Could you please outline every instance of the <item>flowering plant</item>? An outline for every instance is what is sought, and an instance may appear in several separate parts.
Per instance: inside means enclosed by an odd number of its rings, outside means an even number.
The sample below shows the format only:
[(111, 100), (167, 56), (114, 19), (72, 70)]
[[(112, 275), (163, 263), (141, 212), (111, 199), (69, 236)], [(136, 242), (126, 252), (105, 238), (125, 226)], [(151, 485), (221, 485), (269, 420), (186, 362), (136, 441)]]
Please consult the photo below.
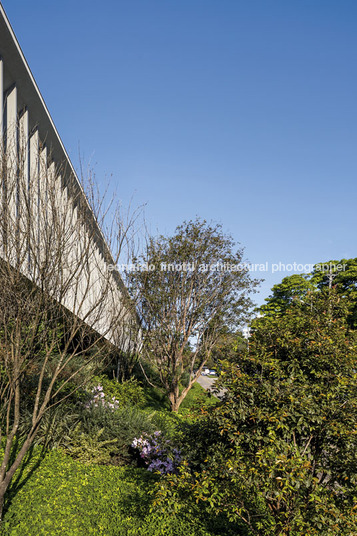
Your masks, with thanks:
[(104, 407), (112, 410), (113, 411), (119, 408), (119, 402), (114, 396), (108, 401), (106, 398), (102, 385), (99, 384), (92, 389), (91, 393), (92, 397), (85, 407), (88, 409), (94, 407)]
[(134, 438), (131, 446), (138, 451), (141, 459), (149, 471), (158, 471), (162, 474), (175, 473), (181, 460), (180, 452), (177, 448), (172, 448), (170, 440), (163, 440), (160, 430), (151, 435), (143, 434), (138, 438)]

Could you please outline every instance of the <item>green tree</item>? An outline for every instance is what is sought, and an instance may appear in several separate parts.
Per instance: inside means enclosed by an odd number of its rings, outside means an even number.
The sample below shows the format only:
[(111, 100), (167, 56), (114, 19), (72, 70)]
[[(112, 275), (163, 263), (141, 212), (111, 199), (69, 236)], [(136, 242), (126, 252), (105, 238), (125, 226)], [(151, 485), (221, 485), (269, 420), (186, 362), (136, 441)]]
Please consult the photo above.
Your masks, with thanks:
[(215, 344), (212, 349), (211, 353), (211, 357), (207, 365), (210, 368), (220, 368), (220, 362), (224, 360), (229, 360), (235, 358), (238, 350), (242, 350), (247, 347), (248, 340), (243, 336), (241, 331), (232, 332), (225, 327), (219, 335)]
[(335, 291), (310, 295), (306, 301), (296, 301), (281, 317), (271, 316), (264, 322), (257, 323), (251, 338), (249, 351), (237, 356), (236, 362), (226, 362), (219, 387), (227, 390), (221, 405), (212, 409), (208, 420), (211, 433), (215, 430), (216, 440), (206, 451), (200, 469), (193, 472), (188, 464), (184, 464), (179, 475), (173, 475), (158, 491), (157, 504), (171, 505), (194, 499), (203, 503), (210, 510), (227, 514), (231, 520), (243, 520), (252, 535), (301, 536), (305, 534), (331, 536), (341, 535), (352, 536), (357, 534), (357, 449), (356, 426), (357, 413), (356, 334), (347, 326), (345, 304)]
[(284, 313), (288, 307), (290, 307), (294, 300), (300, 300), (306, 297), (307, 293), (313, 291), (317, 288), (315, 283), (311, 282), (311, 278), (309, 274), (295, 274), (283, 278), (282, 282), (272, 287), (272, 293), (266, 300), (267, 304), (263, 305), (260, 310), (265, 315), (275, 315)]
[(267, 303), (260, 308), (264, 316), (278, 315), (284, 313), (292, 304), (296, 300), (301, 300), (306, 298), (307, 294), (316, 291), (320, 291), (327, 288), (334, 288), (340, 297), (344, 299), (347, 305), (346, 312), (347, 318), (350, 325), (355, 328), (357, 327), (357, 258), (350, 259), (332, 260), (315, 264), (311, 273), (307, 274), (295, 274), (283, 278), (282, 282), (273, 286), (271, 295), (266, 300)]
[[(157, 374), (160, 386), (167, 394), (173, 411), (178, 411), (180, 405), (200, 374), (223, 328), (236, 329), (246, 317), (252, 303), (247, 295), (253, 291), (257, 281), (251, 279), (248, 270), (243, 262), (243, 249), (236, 249), (231, 237), (223, 233), (220, 225), (212, 225), (198, 219), (181, 224), (172, 237), (161, 236), (149, 240), (144, 254), (136, 260), (138, 264), (148, 268), (143, 270), (134, 270), (129, 275), (130, 287), (133, 298), (139, 304), (138, 309), (142, 324), (144, 337), (143, 353), (145, 357)], [(184, 386), (180, 385), (184, 373), (189, 382)], [(190, 351), (186, 350), (190, 342)]]
[[(347, 319), (352, 328), (357, 328), (357, 258), (353, 258), (351, 259), (343, 259), (339, 261), (332, 260), (327, 263), (321, 263), (315, 266), (311, 276), (311, 282), (320, 290), (330, 287), (333, 287), (340, 296), (344, 298), (347, 305)], [(325, 266), (325, 270), (320, 270), (321, 266)], [(336, 269), (336, 267), (341, 267), (340, 269)], [(327, 269), (329, 265), (331, 268)]]

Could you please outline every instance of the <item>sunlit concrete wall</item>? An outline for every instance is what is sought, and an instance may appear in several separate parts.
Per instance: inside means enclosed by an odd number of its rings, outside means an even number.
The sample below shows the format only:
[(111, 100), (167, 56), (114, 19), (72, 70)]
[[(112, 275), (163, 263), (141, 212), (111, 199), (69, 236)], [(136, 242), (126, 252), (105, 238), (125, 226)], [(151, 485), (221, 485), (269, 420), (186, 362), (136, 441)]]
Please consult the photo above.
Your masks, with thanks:
[[(47, 227), (54, 210), (57, 214), (56, 221), (61, 228), (57, 235), (64, 236), (62, 276), (68, 283), (66, 287), (58, 282), (53, 284), (53, 293), (64, 306), (114, 343), (128, 349), (128, 337), (123, 333), (126, 317), (128, 326), (134, 317), (123, 304), (127, 299), (127, 292), (117, 272), (108, 273), (108, 265), (113, 263), (112, 257), (85, 196), (79, 181), (5, 13), (0, 3), (0, 94), (3, 104), (0, 108), (0, 151), (6, 158), (6, 169), (3, 174), (0, 190), (1, 210), (8, 211), (10, 225), (19, 227), (15, 233), (7, 233), (6, 242), (1, 234), (0, 255), (10, 260), (21, 240), (21, 232), (24, 236), (22, 248), (26, 248), (25, 230), (26, 222), (21, 220), (24, 206), (31, 215), (31, 231), (32, 241), (38, 244), (38, 258), (33, 248), (22, 260), (21, 269), (26, 276), (36, 282), (36, 265), (40, 266), (41, 257), (48, 248), (49, 232), (55, 237), (57, 233)], [(89, 262), (89, 267), (80, 266), (85, 254)], [(4, 187), (5, 175), (7, 183), (12, 185), (5, 193)], [(54, 251), (57, 238), (52, 238)], [(19, 184), (19, 167), (22, 182)], [(71, 273), (76, 275), (71, 282)], [(105, 300), (101, 299), (105, 292)]]

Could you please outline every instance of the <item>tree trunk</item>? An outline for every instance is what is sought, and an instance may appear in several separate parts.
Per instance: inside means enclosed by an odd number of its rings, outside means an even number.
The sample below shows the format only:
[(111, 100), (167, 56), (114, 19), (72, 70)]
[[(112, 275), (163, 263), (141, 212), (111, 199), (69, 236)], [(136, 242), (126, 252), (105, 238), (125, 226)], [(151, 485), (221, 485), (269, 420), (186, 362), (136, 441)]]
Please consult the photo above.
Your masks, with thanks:
[(179, 394), (179, 386), (177, 385), (172, 385), (170, 393), (169, 391), (168, 396), (170, 403), (171, 407), (171, 411), (177, 413), (181, 403), (181, 398)]
[[(168, 394), (169, 402), (170, 400), (171, 411), (177, 413), (181, 404), (192, 387), (196, 382), (200, 374), (199, 375), (195, 377), (195, 379), (189, 381), (189, 383), (187, 387), (182, 390), (181, 395), (179, 392), (179, 387), (177, 386), (173, 387), (171, 391)], [(199, 371), (201, 374), (201, 371), (204, 365), (204, 363), (200, 367)]]
[(177, 401), (170, 401), (171, 407), (171, 411), (173, 412), (178, 413), (178, 412), (181, 402), (180, 402), (176, 400)]
[(36, 433), (36, 429), (31, 437), (30, 434), (24, 442), (14, 461), (11, 466), (5, 474), (0, 484), (0, 523), (1, 525), (3, 515), (4, 501), (5, 495), (12, 480), (14, 475), (20, 466), (23, 460), (33, 443)]
[(8, 475), (6, 475), (6, 476), (0, 485), (0, 528), (3, 520), (3, 513), (4, 507), (5, 495), (10, 484), (12, 479), (12, 475), (10, 479)]
[(179, 395), (179, 389), (177, 388), (176, 390), (169, 393), (169, 399), (171, 407), (171, 411), (177, 413), (181, 404), (185, 398), (190, 389), (192, 385), (191, 383), (188, 388), (187, 386)]
[(177, 396), (175, 392), (170, 392), (168, 396), (169, 398), (171, 409), (172, 412), (176, 412), (177, 414), (180, 404), (180, 403)]
[(4, 499), (5, 494), (6, 490), (7, 489), (3, 489), (3, 486), (0, 486), (0, 528), (2, 523), (3, 517)]

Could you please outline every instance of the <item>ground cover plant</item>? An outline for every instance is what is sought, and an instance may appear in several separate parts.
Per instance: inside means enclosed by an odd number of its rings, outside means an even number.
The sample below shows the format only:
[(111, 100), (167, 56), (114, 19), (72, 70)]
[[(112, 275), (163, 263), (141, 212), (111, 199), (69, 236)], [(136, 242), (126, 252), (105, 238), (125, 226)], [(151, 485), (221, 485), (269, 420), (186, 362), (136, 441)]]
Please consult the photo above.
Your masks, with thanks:
[[(177, 516), (169, 510), (163, 514), (153, 506), (153, 496), (154, 483), (158, 481), (159, 476), (149, 471), (131, 466), (119, 467), (80, 463), (56, 448), (44, 457), (41, 449), (35, 447), (25, 461), (22, 468), (12, 484), (3, 523), (0, 532), (1, 536), (61, 536), (65, 534), (69, 536), (101, 535), (106, 536), (136, 536), (140, 534), (147, 536), (180, 536), (184, 534), (191, 536), (213, 536), (221, 534), (222, 522), (200, 510), (194, 503), (188, 508)], [(236, 535), (235, 526), (226, 521), (227, 536)]]

